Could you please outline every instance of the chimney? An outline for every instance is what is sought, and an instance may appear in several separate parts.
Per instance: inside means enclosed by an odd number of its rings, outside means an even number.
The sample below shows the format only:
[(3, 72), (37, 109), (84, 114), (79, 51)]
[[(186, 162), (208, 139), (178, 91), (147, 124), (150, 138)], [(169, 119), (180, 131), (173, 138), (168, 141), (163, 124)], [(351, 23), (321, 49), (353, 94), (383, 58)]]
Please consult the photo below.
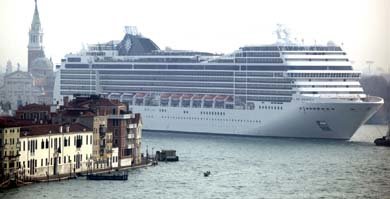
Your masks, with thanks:
[(64, 106), (68, 106), (69, 98), (68, 96), (64, 96), (63, 98)]
[(62, 133), (63, 133), (63, 128), (62, 124), (59, 128), (59, 132)]
[(68, 124), (66, 127), (66, 131), (68, 134), (70, 130), (70, 126)]
[(50, 108), (50, 113), (54, 113), (57, 112), (58, 107), (58, 103), (57, 105), (51, 105)]

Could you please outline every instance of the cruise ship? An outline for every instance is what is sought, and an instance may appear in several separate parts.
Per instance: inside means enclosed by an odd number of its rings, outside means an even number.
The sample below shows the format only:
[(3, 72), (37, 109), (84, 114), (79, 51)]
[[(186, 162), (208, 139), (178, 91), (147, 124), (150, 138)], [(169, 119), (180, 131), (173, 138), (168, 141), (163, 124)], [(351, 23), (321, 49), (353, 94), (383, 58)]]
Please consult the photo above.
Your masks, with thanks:
[(67, 54), (61, 61), (61, 65), (57, 66), (54, 95), (54, 101), (62, 105), (64, 96), (71, 98), (76, 95), (98, 95), (128, 103), (130, 111), (142, 113), (144, 130), (178, 132), (283, 137), (316, 138), (349, 139), (361, 125), (365, 123), (383, 104), (383, 99), (365, 94), (359, 82), (361, 72), (353, 69), (350, 61), (341, 47), (331, 42), (325, 45), (306, 45), (292, 42), (285, 30), (279, 28), (276, 32), (279, 39), (273, 44), (267, 45), (243, 46), (229, 54), (221, 54), (183, 50), (161, 49), (150, 39), (139, 34), (135, 27), (126, 27), (125, 37), (121, 40), (89, 45), (78, 53)]

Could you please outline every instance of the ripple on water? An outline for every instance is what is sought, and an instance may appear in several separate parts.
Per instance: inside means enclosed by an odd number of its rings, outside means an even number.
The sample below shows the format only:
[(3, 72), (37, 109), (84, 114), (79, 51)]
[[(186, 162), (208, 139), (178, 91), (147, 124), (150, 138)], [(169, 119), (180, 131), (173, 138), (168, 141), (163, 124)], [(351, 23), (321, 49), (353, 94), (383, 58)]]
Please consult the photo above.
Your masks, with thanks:
[[(0, 198), (53, 198), (57, 199), (66, 198), (177, 198), (385, 198), (390, 195), (389, 184), (390, 169), (388, 165), (390, 161), (390, 151), (367, 144), (328, 140), (292, 139), (257, 138), (220, 136), (189, 135), (164, 133), (158, 134), (144, 132), (143, 145), (145, 150), (147, 144), (149, 149), (176, 149), (181, 161), (174, 163), (161, 163), (155, 167), (133, 170), (129, 171), (129, 180), (125, 182), (101, 182), (82, 180), (63, 181), (56, 183), (44, 183), (6, 191), (0, 192)], [(203, 177), (203, 172), (208, 170), (212, 172), (208, 178)]]

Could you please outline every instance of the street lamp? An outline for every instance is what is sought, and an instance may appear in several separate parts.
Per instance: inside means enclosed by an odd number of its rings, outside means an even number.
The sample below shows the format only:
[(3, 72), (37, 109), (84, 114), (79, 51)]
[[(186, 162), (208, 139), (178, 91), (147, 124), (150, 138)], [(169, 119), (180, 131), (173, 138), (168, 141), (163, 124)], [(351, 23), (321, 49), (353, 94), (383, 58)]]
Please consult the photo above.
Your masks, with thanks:
[(154, 148), (152, 146), (152, 152), (151, 156), (154, 161)]

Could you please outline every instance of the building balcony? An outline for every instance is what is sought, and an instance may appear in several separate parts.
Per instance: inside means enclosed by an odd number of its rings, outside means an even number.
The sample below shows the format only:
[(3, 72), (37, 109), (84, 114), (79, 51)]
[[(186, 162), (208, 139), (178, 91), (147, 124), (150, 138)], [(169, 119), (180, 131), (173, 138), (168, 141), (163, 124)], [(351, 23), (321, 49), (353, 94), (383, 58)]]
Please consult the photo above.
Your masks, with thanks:
[(126, 138), (130, 139), (134, 139), (135, 137), (135, 135), (131, 133), (127, 135), (129, 136)]
[(112, 149), (102, 149), (99, 151), (99, 155), (102, 156), (109, 154), (112, 154), (113, 150), (112, 152)]
[(137, 125), (133, 123), (134, 124), (130, 124), (126, 127), (129, 129), (133, 129), (137, 128)]
[(132, 116), (132, 114), (122, 114), (118, 115), (108, 115), (108, 119), (130, 119)]

